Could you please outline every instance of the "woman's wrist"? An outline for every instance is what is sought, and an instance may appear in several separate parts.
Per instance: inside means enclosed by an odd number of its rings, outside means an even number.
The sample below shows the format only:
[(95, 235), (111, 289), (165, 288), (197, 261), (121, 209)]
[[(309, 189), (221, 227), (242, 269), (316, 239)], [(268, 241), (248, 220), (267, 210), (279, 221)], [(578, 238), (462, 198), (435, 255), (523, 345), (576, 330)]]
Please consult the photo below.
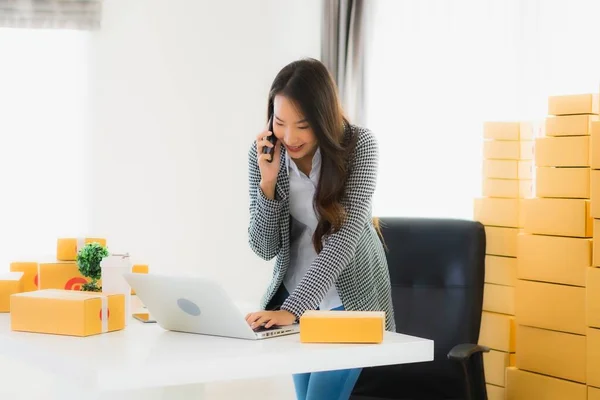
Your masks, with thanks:
[(275, 196), (275, 187), (276, 181), (265, 181), (261, 180), (260, 185), (260, 187), (265, 197), (271, 200), (274, 200)]

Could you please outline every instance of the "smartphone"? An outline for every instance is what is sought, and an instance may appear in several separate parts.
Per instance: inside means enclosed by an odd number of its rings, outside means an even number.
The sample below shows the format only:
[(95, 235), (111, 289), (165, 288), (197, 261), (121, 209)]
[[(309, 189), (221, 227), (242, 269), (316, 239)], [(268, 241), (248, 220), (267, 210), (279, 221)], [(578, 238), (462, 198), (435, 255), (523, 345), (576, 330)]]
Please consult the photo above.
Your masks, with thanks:
[[(269, 140), (274, 146), (277, 140), (277, 139), (274, 133), (273, 128), (273, 116), (270, 117), (269, 123), (268, 130), (273, 133), (266, 139)], [(263, 153), (266, 154), (270, 154), (271, 156), (268, 162), (272, 162), (273, 160), (274, 147), (266, 147), (266, 145), (263, 149)]]
[(144, 323), (154, 323), (157, 321), (152, 319), (151, 320), (149, 313), (134, 313), (133, 316), (136, 319)]

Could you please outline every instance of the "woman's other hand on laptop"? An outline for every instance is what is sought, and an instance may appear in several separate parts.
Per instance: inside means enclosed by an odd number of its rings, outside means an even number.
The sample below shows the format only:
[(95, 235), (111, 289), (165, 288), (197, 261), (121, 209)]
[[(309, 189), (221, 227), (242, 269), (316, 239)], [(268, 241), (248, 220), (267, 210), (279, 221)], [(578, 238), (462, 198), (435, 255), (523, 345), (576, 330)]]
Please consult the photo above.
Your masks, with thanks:
[(288, 311), (282, 310), (278, 310), (276, 311), (262, 311), (251, 313), (246, 316), (246, 321), (248, 322), (252, 329), (257, 329), (263, 326), (268, 329), (274, 326), (281, 326), (292, 325), (296, 320), (296, 316)]

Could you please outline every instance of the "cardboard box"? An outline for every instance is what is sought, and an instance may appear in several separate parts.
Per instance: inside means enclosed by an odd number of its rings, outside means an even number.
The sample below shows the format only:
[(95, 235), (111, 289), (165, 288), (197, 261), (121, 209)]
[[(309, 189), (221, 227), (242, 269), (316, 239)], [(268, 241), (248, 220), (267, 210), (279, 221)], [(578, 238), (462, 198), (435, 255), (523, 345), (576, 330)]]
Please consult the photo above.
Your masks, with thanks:
[(546, 118), (545, 132), (546, 136), (583, 136), (591, 134), (591, 122), (600, 120), (598, 115), (564, 115), (562, 116), (551, 116)]
[(586, 331), (586, 288), (530, 281), (519, 280), (516, 287), (516, 316), (519, 324), (540, 328), (585, 335)]
[(520, 228), (523, 225), (520, 218), (521, 199), (493, 198), (476, 198), (474, 202), (474, 219), (480, 222), (484, 225), (492, 226)]
[(595, 93), (587, 93), (585, 94), (575, 94), (563, 95), (549, 96), (548, 101), (548, 114), (553, 115), (589, 114), (600, 114), (599, 94)]
[(536, 174), (536, 194), (538, 197), (559, 198), (575, 198), (590, 199), (590, 168), (544, 167), (538, 167)]
[(80, 249), (84, 247), (86, 244), (95, 242), (100, 244), (101, 246), (106, 247), (106, 239), (100, 238), (59, 238), (57, 241), (57, 260), (62, 261), (75, 261), (78, 253)]
[(591, 205), (591, 214), (592, 218), (600, 218), (600, 170), (592, 170), (591, 173), (590, 185)]
[(484, 160), (483, 165), (483, 178), (502, 179), (520, 179), (529, 180), (533, 179), (533, 161), (502, 160)]
[(589, 386), (600, 387), (600, 329), (588, 328), (587, 333), (587, 382)]
[(593, 225), (596, 233), (595, 235), (594, 233), (593, 246), (593, 252), (592, 250), (593, 256), (592, 265), (597, 267), (600, 266), (600, 220), (598, 219), (594, 219)]
[(502, 352), (491, 350), (487, 353), (483, 353), (483, 358), (485, 377), (486, 383), (487, 383), (503, 387), (505, 386), (505, 369), (509, 367), (509, 353)]
[(519, 323), (517, 330), (517, 368), (550, 376), (582, 383), (586, 383), (586, 336), (524, 326)]
[(535, 165), (539, 167), (590, 167), (590, 136), (567, 136), (565, 137), (542, 137), (536, 139)]
[(586, 385), (552, 377), (529, 372), (518, 369), (514, 367), (509, 367), (506, 371), (506, 399), (509, 400), (568, 400), (586, 400)]
[(592, 169), (600, 169), (600, 121), (592, 121), (591, 126), (590, 153), (591, 161), (590, 159)]
[(592, 239), (524, 234), (518, 235), (517, 272), (518, 279), (555, 283), (585, 287), (587, 270), (592, 264)]
[(11, 330), (19, 331), (76, 336), (88, 336), (125, 329), (125, 299), (123, 294), (109, 294), (50, 289), (12, 295), (11, 300)]
[(588, 396), (587, 400), (600, 400), (600, 389), (594, 387), (588, 386)]
[(23, 272), (11, 272), (7, 273), (0, 273), (0, 313), (6, 313), (10, 312), (10, 297), (11, 295), (23, 292), (24, 284), (23, 278), (24, 274)]
[(586, 324), (591, 327), (600, 328), (600, 268), (588, 268), (587, 272), (586, 311)]
[(591, 216), (591, 209), (590, 200), (576, 199), (533, 198), (531, 199), (523, 199), (523, 224), (525, 233), (577, 237), (593, 237), (593, 219)]
[(533, 180), (503, 179), (483, 179), (483, 197), (490, 197), (513, 198), (524, 198), (533, 197), (534, 192), (533, 189)]
[(74, 262), (64, 261), (57, 261), (55, 262), (40, 262), (38, 265), (38, 272), (34, 280), (39, 289), (51, 289), (72, 290), (79, 291), (82, 285), (91, 281), (91, 280), (83, 276), (79, 271), (78, 265)]
[(517, 257), (517, 237), (520, 231), (518, 228), (510, 228), (489, 226), (485, 226), (486, 240), (486, 254), (493, 255), (511, 257)]
[(516, 350), (516, 328), (514, 316), (483, 311), (482, 314), (480, 331), (478, 343), (495, 350), (513, 354)]
[(38, 290), (37, 285), (38, 262), (12, 262), (10, 265), (10, 272), (23, 272), (23, 291), (26, 292)]
[(382, 342), (385, 328), (385, 312), (336, 311), (307, 311), (300, 317), (300, 341), (303, 343), (370, 343), (377, 344)]
[(488, 398), (486, 399), (489, 400), (504, 400), (505, 398), (505, 389), (502, 387), (497, 386), (489, 384), (486, 384), (486, 389)]
[(534, 136), (534, 128), (532, 123), (527, 121), (485, 121), (483, 127), (484, 139), (505, 140), (511, 140), (515, 141), (526, 140), (532, 140)]
[[(132, 273), (148, 274), (149, 272), (149, 266), (145, 264), (134, 264), (132, 267)], [(134, 290), (135, 289), (131, 289), (131, 294), (134, 295), (136, 294)]]
[(517, 279), (517, 259), (512, 257), (505, 257), (489, 255), (485, 255), (485, 282), (495, 284), (509, 286), (515, 286)]
[(494, 140), (486, 140), (483, 144), (483, 155), (485, 159), (516, 160), (533, 160), (534, 156), (534, 140), (526, 141), (516, 141)]
[(484, 283), (483, 311), (487, 311), (492, 312), (511, 315), (515, 315), (515, 288), (510, 286), (506, 286)]

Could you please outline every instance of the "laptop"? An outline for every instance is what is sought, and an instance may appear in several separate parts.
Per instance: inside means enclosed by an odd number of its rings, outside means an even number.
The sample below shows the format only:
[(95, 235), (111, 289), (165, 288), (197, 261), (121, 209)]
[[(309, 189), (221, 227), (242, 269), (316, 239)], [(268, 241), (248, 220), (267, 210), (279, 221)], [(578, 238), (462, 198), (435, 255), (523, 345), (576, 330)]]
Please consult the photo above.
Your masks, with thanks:
[(267, 329), (263, 327), (253, 330), (246, 321), (245, 316), (218, 283), (207, 279), (189, 277), (152, 274), (124, 273), (123, 276), (136, 293), (151, 315), (163, 329), (180, 332), (245, 339), (257, 340), (299, 333), (299, 324), (274, 327)]

